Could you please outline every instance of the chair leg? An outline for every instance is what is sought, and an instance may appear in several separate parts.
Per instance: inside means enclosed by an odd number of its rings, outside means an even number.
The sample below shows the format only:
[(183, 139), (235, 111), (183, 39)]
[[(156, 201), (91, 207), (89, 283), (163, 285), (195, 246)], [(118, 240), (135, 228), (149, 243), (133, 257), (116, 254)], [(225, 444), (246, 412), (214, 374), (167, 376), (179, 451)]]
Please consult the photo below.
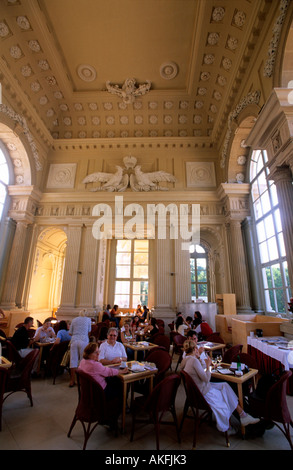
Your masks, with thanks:
[(68, 432), (67, 437), (70, 437), (72, 431), (75, 425), (77, 420), (76, 415), (75, 415), (71, 424), (70, 428)]

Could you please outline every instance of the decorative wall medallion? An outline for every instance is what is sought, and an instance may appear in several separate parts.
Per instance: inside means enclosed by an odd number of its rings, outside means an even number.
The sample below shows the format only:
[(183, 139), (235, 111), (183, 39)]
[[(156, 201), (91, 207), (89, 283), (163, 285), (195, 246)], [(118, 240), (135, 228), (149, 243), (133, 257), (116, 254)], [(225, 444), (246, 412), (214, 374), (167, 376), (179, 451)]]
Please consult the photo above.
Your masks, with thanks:
[(5, 22), (0, 22), (0, 37), (4, 38), (5, 37), (9, 35), (10, 34), (11, 34), (10, 30), (8, 26)]
[(237, 183), (243, 183), (245, 179), (245, 175), (243, 173), (240, 173), (236, 174), (236, 179)]
[(186, 177), (187, 187), (191, 188), (200, 187), (214, 187), (216, 184), (216, 178), (215, 174), (214, 163), (210, 162), (186, 162)]
[(47, 188), (55, 189), (62, 188), (73, 188), (75, 179), (76, 169), (76, 163), (71, 163), (73, 164), (67, 163), (69, 164), (51, 164), (50, 166), (48, 178), (47, 183)]
[(31, 26), (29, 20), (24, 16), (18, 16), (16, 20), (19, 27), (24, 30), (29, 30)]
[(151, 86), (151, 82), (147, 80), (145, 84), (142, 84), (136, 87), (136, 80), (132, 78), (127, 78), (121, 88), (119, 85), (111, 85), (110, 81), (106, 81), (106, 87), (108, 92), (116, 95), (122, 98), (123, 102), (127, 104), (134, 102), (136, 97), (144, 95), (150, 91)]
[(238, 155), (237, 161), (238, 165), (245, 165), (246, 163), (247, 158), (246, 157), (245, 155), (240, 155), (239, 157)]
[(169, 80), (173, 79), (177, 76), (178, 72), (178, 67), (176, 63), (172, 62), (167, 62), (169, 63), (163, 63), (160, 68), (160, 74), (163, 79)]
[(78, 76), (84, 81), (89, 82), (94, 81), (96, 78), (96, 70), (90, 65), (88, 65), (82, 64), (78, 66), (77, 71)]
[(125, 166), (123, 167), (116, 165), (116, 172), (114, 173), (96, 172), (89, 175), (81, 182), (85, 184), (96, 182), (102, 183), (99, 187), (90, 189), (93, 191), (123, 192), (130, 187), (132, 191), (168, 190), (168, 187), (160, 187), (160, 182), (176, 182), (176, 178), (172, 174), (162, 171), (148, 172), (146, 173), (141, 170), (141, 166), (136, 164), (138, 160), (132, 156), (126, 156), (123, 160)]

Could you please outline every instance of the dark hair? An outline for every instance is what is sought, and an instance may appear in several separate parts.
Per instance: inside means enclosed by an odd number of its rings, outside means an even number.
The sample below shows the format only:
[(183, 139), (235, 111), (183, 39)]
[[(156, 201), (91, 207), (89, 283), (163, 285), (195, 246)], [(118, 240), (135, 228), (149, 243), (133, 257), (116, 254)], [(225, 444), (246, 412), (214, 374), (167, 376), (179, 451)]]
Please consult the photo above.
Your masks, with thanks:
[(29, 316), (25, 318), (24, 323), (24, 324), (28, 324), (30, 321), (34, 321), (33, 317), (31, 317)]
[(68, 326), (66, 321), (65, 320), (61, 320), (59, 324), (58, 331), (63, 330), (68, 330)]
[(192, 317), (191, 316), (187, 316), (186, 321), (192, 321)]
[(109, 305), (108, 303), (106, 309), (110, 309), (111, 307), (110, 303)]
[(180, 315), (178, 318), (177, 316), (176, 323), (176, 328), (177, 328), (181, 325), (183, 324), (183, 319)]
[(197, 338), (197, 335), (195, 331), (193, 330), (189, 330), (186, 335), (186, 337), (189, 337), (187, 338), (192, 337), (195, 335)]
[(194, 314), (195, 318), (194, 319), (193, 324), (197, 326), (202, 323), (202, 316), (200, 312), (199, 311), (195, 311)]
[(157, 326), (157, 321), (155, 317), (152, 317), (151, 320), (151, 325), (153, 326)]

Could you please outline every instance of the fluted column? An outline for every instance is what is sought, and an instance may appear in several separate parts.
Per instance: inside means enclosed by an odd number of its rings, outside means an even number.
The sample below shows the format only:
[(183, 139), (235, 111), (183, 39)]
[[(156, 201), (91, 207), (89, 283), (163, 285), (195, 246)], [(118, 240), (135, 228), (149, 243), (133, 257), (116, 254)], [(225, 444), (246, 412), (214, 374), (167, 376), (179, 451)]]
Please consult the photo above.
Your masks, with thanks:
[(2, 297), (1, 306), (4, 309), (8, 309), (16, 307), (16, 297), (21, 269), (25, 245), (27, 228), (28, 224), (26, 222), (18, 221), (16, 227), (11, 251), (9, 259), (9, 263), (6, 276)]
[(234, 290), (236, 294), (237, 308), (237, 313), (246, 313), (251, 312), (248, 280), (246, 258), (244, 248), (241, 225), (241, 221), (231, 219), (229, 223), (231, 246), (230, 245), (231, 255), (231, 263), (232, 275)]
[(174, 240), (175, 246), (175, 270), (174, 268), (175, 283), (176, 305), (180, 303), (191, 302), (191, 283), (190, 260), (190, 255), (188, 250), (182, 250), (182, 241), (180, 237)]
[(172, 266), (173, 258), (173, 251), (171, 248), (171, 242), (169, 239), (165, 240), (157, 239), (157, 275), (156, 298), (156, 307), (171, 307), (173, 298), (172, 289), (172, 285), (174, 278), (171, 274), (174, 270)]
[(60, 309), (57, 311), (70, 310), (73, 314), (76, 301), (76, 291), (78, 282), (79, 270), (79, 266), (80, 250), (82, 227), (79, 225), (71, 225), (68, 228), (67, 236), (68, 234), (64, 273)]
[(99, 240), (95, 239), (92, 233), (92, 225), (87, 225), (84, 229), (83, 237), (85, 238), (83, 243), (84, 247), (80, 264), (81, 273), (80, 278), (80, 296), (79, 305), (84, 308), (93, 308), (95, 301), (95, 294), (97, 279), (98, 257)]
[(291, 289), (293, 285), (293, 235), (292, 237), (293, 229), (293, 194), (292, 173), (289, 166), (281, 166), (276, 168), (270, 176), (270, 179), (274, 180), (276, 186), (280, 210), (280, 215), (282, 224), (286, 256), (288, 264), (288, 269)]

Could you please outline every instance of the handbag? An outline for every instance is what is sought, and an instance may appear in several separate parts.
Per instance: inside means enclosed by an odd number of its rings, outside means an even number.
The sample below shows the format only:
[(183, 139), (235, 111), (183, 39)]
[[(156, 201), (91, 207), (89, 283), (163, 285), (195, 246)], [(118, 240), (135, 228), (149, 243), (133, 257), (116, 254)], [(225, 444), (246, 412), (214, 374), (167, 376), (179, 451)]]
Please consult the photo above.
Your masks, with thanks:
[(70, 360), (70, 345), (69, 345), (67, 350), (65, 352), (61, 361), (60, 365), (63, 367), (68, 367)]

